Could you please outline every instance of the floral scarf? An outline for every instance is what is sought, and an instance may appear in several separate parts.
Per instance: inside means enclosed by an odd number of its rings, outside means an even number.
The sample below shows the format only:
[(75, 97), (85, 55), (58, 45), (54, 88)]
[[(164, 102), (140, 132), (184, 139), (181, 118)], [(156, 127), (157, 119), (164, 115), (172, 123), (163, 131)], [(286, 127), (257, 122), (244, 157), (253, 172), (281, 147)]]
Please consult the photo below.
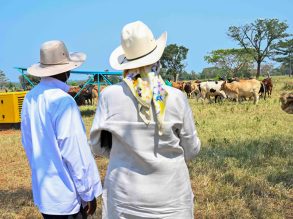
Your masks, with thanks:
[(153, 102), (156, 113), (156, 117), (159, 133), (161, 136), (163, 132), (163, 125), (166, 107), (166, 101), (168, 94), (165, 88), (165, 84), (163, 80), (159, 74), (160, 67), (160, 63), (158, 62), (151, 66), (151, 70), (147, 73), (143, 73), (131, 72), (131, 70), (128, 72), (123, 80), (124, 80), (137, 100), (138, 102), (138, 106), (139, 114), (145, 124), (149, 124), (151, 120), (151, 103)]

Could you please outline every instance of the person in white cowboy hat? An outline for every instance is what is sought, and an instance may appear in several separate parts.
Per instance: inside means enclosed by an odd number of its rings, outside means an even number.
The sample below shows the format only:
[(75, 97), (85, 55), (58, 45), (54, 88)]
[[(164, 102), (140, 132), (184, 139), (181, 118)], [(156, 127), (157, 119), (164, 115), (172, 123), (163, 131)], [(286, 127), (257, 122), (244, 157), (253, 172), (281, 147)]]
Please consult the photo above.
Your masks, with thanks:
[(22, 108), (22, 119), (21, 123), (22, 137), (22, 142), (31, 168), (32, 186), (34, 202), (38, 207), (44, 218), (87, 218), (87, 215), (92, 215), (96, 209), (96, 199), (102, 192), (102, 188), (99, 173), (94, 159), (87, 141), (85, 130), (79, 110), (73, 98), (67, 93), (69, 86), (65, 83), (70, 75), (70, 70), (78, 67), (85, 61), (86, 55), (82, 53), (75, 53), (69, 54), (65, 45), (62, 41), (47, 41), (41, 46), (40, 53), (40, 63), (32, 65), (28, 70), (28, 73), (34, 76), (41, 77), (41, 82), (30, 91), (25, 97)]
[(200, 149), (200, 142), (195, 127), (192, 113), (186, 97), (181, 91), (165, 85), (159, 74), (160, 68), (159, 61), (166, 45), (167, 34), (163, 33), (156, 41), (151, 31), (144, 23), (137, 21), (124, 26), (121, 36), (121, 45), (110, 55), (110, 63), (113, 68), (119, 70), (124, 70), (124, 78), (122, 82), (104, 89), (101, 94), (90, 134), (90, 144), (94, 154), (109, 156), (110, 158), (104, 185), (103, 198), (103, 218), (115, 219), (146, 218), (180, 218), (184, 219), (193, 218), (193, 197), (186, 161), (193, 159)]

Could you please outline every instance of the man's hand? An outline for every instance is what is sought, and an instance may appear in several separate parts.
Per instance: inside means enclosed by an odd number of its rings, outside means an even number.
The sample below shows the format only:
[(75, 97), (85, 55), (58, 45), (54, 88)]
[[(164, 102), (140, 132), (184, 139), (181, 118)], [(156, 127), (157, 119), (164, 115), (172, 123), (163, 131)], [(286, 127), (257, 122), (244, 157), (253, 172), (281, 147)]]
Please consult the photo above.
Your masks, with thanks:
[(88, 215), (93, 215), (96, 210), (97, 204), (96, 199), (95, 197), (92, 201), (88, 202), (87, 201), (87, 206), (85, 208), (87, 216)]

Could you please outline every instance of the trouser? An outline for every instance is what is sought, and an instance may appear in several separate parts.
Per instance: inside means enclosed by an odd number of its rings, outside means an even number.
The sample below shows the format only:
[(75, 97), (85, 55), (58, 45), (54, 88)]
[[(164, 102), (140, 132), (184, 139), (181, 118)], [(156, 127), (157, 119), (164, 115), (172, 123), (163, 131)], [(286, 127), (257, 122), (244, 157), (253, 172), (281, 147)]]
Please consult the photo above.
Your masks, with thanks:
[(85, 210), (81, 207), (80, 211), (78, 213), (71, 215), (50, 215), (44, 214), (42, 213), (43, 218), (46, 219), (87, 219), (87, 215)]

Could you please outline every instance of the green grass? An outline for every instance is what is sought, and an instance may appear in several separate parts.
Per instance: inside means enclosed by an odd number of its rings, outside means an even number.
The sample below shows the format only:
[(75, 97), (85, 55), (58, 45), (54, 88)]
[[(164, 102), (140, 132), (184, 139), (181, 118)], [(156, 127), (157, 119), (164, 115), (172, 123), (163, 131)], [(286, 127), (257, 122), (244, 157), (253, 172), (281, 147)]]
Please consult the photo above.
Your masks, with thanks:
[(205, 104), (199, 103), (192, 99), (190, 101), (194, 114), (199, 135), (202, 141), (202, 149), (198, 157), (189, 164), (189, 168), (197, 203), (195, 211), (197, 217), (202, 218), (292, 218), (293, 214), (292, 196), (293, 176), (293, 115), (286, 114), (281, 110), (278, 98), (288, 78), (274, 78), (275, 85), (272, 98), (260, 101), (258, 105), (254, 105), (250, 102), (245, 102), (238, 104), (231, 102), (225, 102), (218, 104)]
[[(283, 91), (292, 92), (289, 85), (293, 83), (293, 78), (283, 77), (273, 78), (274, 87), (272, 97), (264, 101), (262, 98), (257, 106), (250, 102), (237, 103), (225, 101), (221, 103), (213, 104), (198, 102), (194, 99), (190, 100), (199, 136), (202, 142), (202, 148), (197, 158), (188, 164), (192, 186), (196, 201), (195, 210), (195, 218), (293, 218), (293, 116), (282, 111), (279, 102), (279, 96)], [(42, 218), (33, 204), (30, 188), (30, 172), (26, 158), (20, 142), (20, 131), (10, 130), (6, 132), (0, 132), (0, 218)], [(88, 135), (95, 112), (95, 106), (81, 106), (81, 111)], [(106, 158), (96, 158), (102, 178), (104, 178), (108, 161)], [(100, 218), (101, 210), (100, 199), (99, 206), (94, 218)]]

